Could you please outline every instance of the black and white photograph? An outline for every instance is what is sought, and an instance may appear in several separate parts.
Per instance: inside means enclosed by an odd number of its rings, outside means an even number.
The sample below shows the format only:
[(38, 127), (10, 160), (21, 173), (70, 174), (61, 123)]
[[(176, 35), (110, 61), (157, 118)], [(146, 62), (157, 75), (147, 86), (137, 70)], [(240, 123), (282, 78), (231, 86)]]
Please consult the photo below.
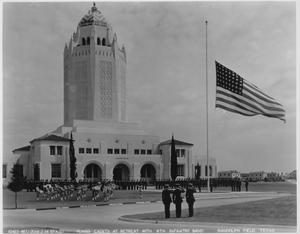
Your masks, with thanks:
[(299, 5), (294, 1), (50, 1), (7, 1), (1, 1), (2, 15), (2, 202), (2, 233), (294, 233), (299, 232), (297, 218), (297, 107), (299, 64), (297, 60), (297, 32), (299, 21)]

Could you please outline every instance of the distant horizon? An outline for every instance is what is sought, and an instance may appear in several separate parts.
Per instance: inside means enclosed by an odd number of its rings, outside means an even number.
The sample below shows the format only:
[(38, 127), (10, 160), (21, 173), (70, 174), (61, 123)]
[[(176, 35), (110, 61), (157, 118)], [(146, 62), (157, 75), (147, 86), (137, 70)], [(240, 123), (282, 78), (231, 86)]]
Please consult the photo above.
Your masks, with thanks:
[[(236, 170), (245, 173), (253, 171), (278, 172), (289, 173), (296, 169), (296, 5), (292, 2), (132, 2), (125, 3), (110, 2), (95, 3), (115, 31), (121, 46), (125, 45), (127, 60), (127, 115), (129, 121), (140, 122), (142, 127), (152, 135), (158, 136), (162, 141), (171, 138), (173, 131), (175, 139), (193, 143), (193, 155), (206, 159), (205, 84), (205, 20), (208, 20), (209, 90), (209, 158), (216, 158), (218, 171)], [(13, 149), (29, 145), (29, 141), (57, 128), (63, 124), (63, 49), (75, 30), (79, 21), (92, 6), (92, 2), (9, 3), (5, 1), (3, 8), (3, 160), (11, 158)], [(280, 120), (262, 116), (248, 117), (237, 115), (214, 107), (215, 97), (215, 59), (256, 85), (285, 106), (287, 123), (283, 124)]]

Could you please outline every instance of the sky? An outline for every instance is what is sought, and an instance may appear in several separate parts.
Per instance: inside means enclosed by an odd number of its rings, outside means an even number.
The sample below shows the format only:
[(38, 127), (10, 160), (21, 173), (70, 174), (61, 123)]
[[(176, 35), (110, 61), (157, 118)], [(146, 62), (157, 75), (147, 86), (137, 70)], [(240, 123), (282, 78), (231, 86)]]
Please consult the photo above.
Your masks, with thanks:
[[(290, 172), (296, 168), (296, 9), (295, 2), (127, 2), (99, 2), (95, 4), (116, 32), (120, 46), (125, 45), (127, 57), (127, 115), (129, 121), (138, 122), (151, 134), (159, 136), (161, 141), (169, 139), (173, 132), (176, 139), (194, 144), (193, 156), (206, 159), (206, 119), (205, 20), (208, 21), (207, 47), (208, 57), (208, 136), (209, 157), (216, 158), (219, 171), (235, 169), (241, 172), (260, 171)], [(39, 137), (63, 124), (63, 51), (65, 43), (68, 43), (80, 20), (92, 6), (91, 2), (10, 3), (6, 2), (3, 7), (3, 161), (12, 157), (12, 150), (29, 144), (32, 139)], [(215, 108), (215, 93), (216, 87), (215, 60), (229, 68), (256, 85), (283, 105), (286, 111), (286, 122), (262, 116), (246, 117)]]

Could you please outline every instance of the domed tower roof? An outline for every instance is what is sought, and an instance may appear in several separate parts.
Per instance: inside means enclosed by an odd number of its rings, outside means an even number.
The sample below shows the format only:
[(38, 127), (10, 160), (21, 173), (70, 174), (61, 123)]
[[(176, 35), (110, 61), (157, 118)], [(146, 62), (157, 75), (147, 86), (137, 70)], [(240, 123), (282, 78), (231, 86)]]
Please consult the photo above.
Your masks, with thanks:
[(107, 26), (107, 22), (105, 18), (102, 14), (97, 8), (95, 5), (95, 3), (93, 3), (93, 6), (90, 11), (89, 9), (88, 15), (87, 13), (81, 20), (80, 19), (79, 26), (82, 27), (90, 25), (94, 25)]

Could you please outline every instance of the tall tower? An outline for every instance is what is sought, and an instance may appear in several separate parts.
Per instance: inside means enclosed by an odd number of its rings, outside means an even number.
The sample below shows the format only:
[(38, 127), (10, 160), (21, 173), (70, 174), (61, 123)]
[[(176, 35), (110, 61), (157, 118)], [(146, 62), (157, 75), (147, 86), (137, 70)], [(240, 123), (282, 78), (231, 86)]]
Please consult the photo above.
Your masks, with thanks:
[(83, 120), (98, 121), (102, 120), (115, 121), (126, 121), (126, 54), (124, 46), (119, 48), (116, 35), (113, 31), (111, 26), (94, 4), (91, 9), (80, 21), (77, 27), (77, 31), (73, 35), (70, 40), (69, 45), (65, 44), (64, 55), (64, 126), (72, 125), (73, 120)]

